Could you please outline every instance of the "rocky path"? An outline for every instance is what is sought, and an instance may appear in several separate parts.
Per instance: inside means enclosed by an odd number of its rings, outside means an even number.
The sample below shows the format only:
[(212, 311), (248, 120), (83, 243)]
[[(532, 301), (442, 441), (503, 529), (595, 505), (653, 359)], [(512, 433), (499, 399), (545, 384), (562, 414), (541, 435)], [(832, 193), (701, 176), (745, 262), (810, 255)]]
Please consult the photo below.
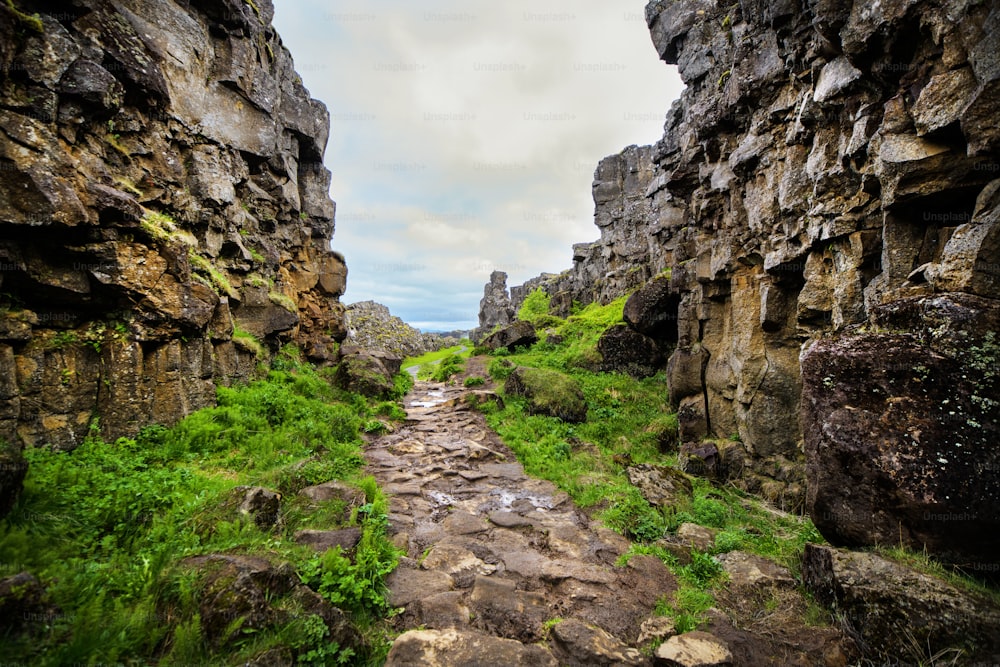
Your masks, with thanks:
[(404, 427), (373, 442), (367, 452), (369, 467), (391, 499), (390, 522), (394, 541), (408, 553), (389, 580), (392, 606), (405, 609), (396, 619), (403, 633), (394, 643), (387, 665), (465, 665), (652, 664), (638, 649), (671, 629), (669, 621), (652, 615), (657, 599), (676, 590), (676, 580), (659, 559), (636, 555), (622, 568), (614, 563), (630, 544), (619, 535), (592, 522), (553, 484), (528, 477), (514, 456), (467, 403), (471, 396), (488, 401), (493, 394), (420, 381), (406, 399), (408, 419)]

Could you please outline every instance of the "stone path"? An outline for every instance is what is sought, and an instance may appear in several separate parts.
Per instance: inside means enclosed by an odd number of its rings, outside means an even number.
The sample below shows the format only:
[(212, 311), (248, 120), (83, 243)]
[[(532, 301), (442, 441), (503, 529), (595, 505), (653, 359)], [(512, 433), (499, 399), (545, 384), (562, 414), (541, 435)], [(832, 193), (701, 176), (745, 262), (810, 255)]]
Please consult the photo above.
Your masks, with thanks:
[(676, 591), (676, 579), (656, 557), (634, 556), (625, 568), (613, 565), (630, 544), (619, 535), (592, 522), (553, 484), (528, 477), (514, 456), (465, 401), (472, 395), (487, 399), (493, 394), (420, 381), (406, 399), (408, 419), (404, 427), (373, 442), (366, 453), (370, 469), (391, 499), (389, 520), (394, 541), (408, 553), (390, 579), (391, 605), (405, 609), (396, 619), (400, 630), (408, 630), (395, 641), (387, 665), (463, 665), (652, 664), (637, 648), (669, 633), (670, 622), (651, 615), (658, 598)]

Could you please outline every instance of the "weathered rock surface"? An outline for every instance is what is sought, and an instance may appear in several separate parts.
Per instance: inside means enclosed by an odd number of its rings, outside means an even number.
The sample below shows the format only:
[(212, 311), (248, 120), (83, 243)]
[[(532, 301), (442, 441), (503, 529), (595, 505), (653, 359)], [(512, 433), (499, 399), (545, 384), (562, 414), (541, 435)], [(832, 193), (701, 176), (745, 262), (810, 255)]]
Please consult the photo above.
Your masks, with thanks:
[(808, 481), (808, 508), (815, 524), (827, 539), (838, 545), (904, 544), (918, 551), (925, 551), (974, 573), (996, 575), (1000, 568), (1000, 451), (996, 446), (1000, 433), (1000, 347), (995, 334), (1000, 328), (1000, 302), (964, 295), (947, 294), (895, 302), (876, 310), (876, 320), (887, 329), (911, 333), (867, 333), (817, 341), (804, 351), (802, 363), (805, 386), (803, 405)]
[(512, 303), (507, 290), (507, 273), (500, 271), (493, 271), (484, 290), (484, 296), (480, 303), (479, 320), (479, 327), (471, 333), (472, 340), (477, 343), (496, 329), (506, 327), (514, 321), (517, 312)]
[(288, 52), (270, 24), (273, 8), (269, 0), (258, 0), (256, 13), (247, 3), (81, 2), (54, 10), (51, 3), (18, 0), (18, 10), (39, 16), (44, 31), (23, 30), (12, 11), (0, 11), (0, 263), (3, 267), (0, 306), (0, 438), (19, 445), (75, 448), (97, 414), (105, 438), (132, 435), (149, 422), (170, 423), (214, 401), (216, 384), (250, 379), (257, 362), (252, 352), (232, 343), (233, 323), (271, 347), (293, 340), (314, 360), (329, 360), (336, 340), (344, 337), (342, 295), (347, 274), (342, 256), (329, 250), (335, 207), (329, 196), (330, 173), (321, 164), (329, 131), (329, 114), (303, 87)]
[(392, 314), (386, 306), (372, 301), (366, 301), (347, 305), (345, 323), (347, 330), (346, 343), (368, 350), (386, 353), (401, 358), (415, 356), (459, 344), (459, 338), (423, 333)]
[(490, 350), (495, 350), (503, 348), (513, 352), (516, 347), (522, 346), (529, 347), (538, 341), (538, 336), (532, 324), (522, 320), (518, 320), (481, 339), (481, 345)]
[(668, 466), (660, 466), (649, 464), (641, 464), (627, 468), (626, 473), (630, 483), (638, 488), (646, 500), (652, 505), (659, 507), (683, 507), (690, 503), (692, 496), (692, 483), (686, 475), (675, 468)]
[(527, 398), (528, 402), (527, 409), (528, 413), (557, 417), (567, 422), (578, 423), (586, 421), (588, 408), (582, 389), (577, 381), (569, 376), (554, 370), (523, 367), (517, 367), (507, 379), (503, 390), (508, 394)]
[(623, 311), (623, 319), (633, 329), (651, 338), (663, 347), (669, 347), (677, 342), (677, 315), (680, 304), (680, 295), (671, 288), (671, 278), (667, 275), (659, 275), (634, 292), (626, 302)]
[(340, 350), (338, 366), (334, 376), (334, 383), (341, 388), (372, 398), (384, 398), (394, 391), (394, 377), (400, 370), (402, 358), (346, 346)]
[(598, 342), (597, 348), (602, 358), (601, 371), (624, 373), (637, 378), (651, 377), (665, 366), (666, 358), (655, 341), (647, 336), (624, 325), (617, 325), (610, 328), (602, 334)]
[[(221, 647), (236, 639), (242, 631), (259, 629), (280, 625), (290, 620), (282, 604), (283, 598), (290, 597), (308, 613), (320, 616), (327, 626), (330, 640), (344, 647), (362, 648), (363, 639), (342, 611), (302, 584), (294, 568), (287, 563), (275, 565), (265, 557), (224, 554), (211, 554), (187, 559), (185, 564), (199, 573), (199, 605), (202, 631), (207, 642), (214, 647)], [(234, 625), (241, 618), (241, 624)]]
[(671, 637), (656, 650), (655, 657), (655, 665), (665, 667), (730, 667), (734, 664), (732, 654), (726, 645), (717, 638), (708, 633), (695, 631)]
[(386, 661), (386, 667), (476, 667), (486, 664), (507, 665), (523, 667), (554, 667), (559, 664), (548, 651), (536, 646), (522, 644), (513, 640), (498, 638), (474, 632), (460, 632), (453, 629), (443, 630), (410, 630), (396, 639)]
[[(803, 441), (820, 431), (823, 415), (803, 427), (799, 420), (803, 386), (799, 354), (805, 342), (873, 321), (879, 308), (905, 298), (960, 292), (990, 299), (1000, 298), (1000, 72), (995, 55), (1000, 49), (1000, 9), (993, 2), (947, 5), (929, 0), (883, 3), (800, 2), (717, 4), (692, 0), (651, 0), (645, 16), (657, 51), (666, 62), (677, 65), (686, 89), (667, 115), (663, 138), (652, 147), (630, 148), (601, 162), (594, 176), (595, 219), (602, 240), (573, 247), (573, 268), (558, 275), (548, 274), (511, 290), (514, 306), (538, 285), (562, 302), (609, 302), (670, 268), (670, 284), (648, 287), (664, 299), (636, 295), (626, 319), (641, 332), (644, 323), (677, 316), (670, 340), (677, 342), (669, 364), (670, 401), (681, 410), (681, 442), (736, 436), (747, 448), (746, 476), (790, 507), (802, 504), (801, 481), (780, 471), (804, 466)], [(878, 436), (901, 442), (907, 431), (901, 419), (879, 427)], [(923, 387), (912, 383), (894, 410), (921, 404)], [(866, 488), (872, 476), (851, 474), (840, 479), (842, 491)], [(946, 448), (953, 443), (924, 431), (921, 449)], [(948, 495), (936, 475), (925, 482), (931, 496)], [(975, 471), (990, 485), (995, 469)], [(949, 541), (951, 528), (942, 527), (940, 542)], [(862, 447), (884, 447), (872, 437)], [(815, 367), (826, 364), (820, 347)]]
[(866, 649), (866, 655), (916, 662), (936, 654), (960, 656), (963, 664), (988, 664), (1000, 660), (1000, 608), (984, 598), (962, 591), (938, 579), (870, 553), (851, 552), (820, 545), (807, 545), (803, 560), (803, 582), (821, 602), (835, 607), (847, 620)]

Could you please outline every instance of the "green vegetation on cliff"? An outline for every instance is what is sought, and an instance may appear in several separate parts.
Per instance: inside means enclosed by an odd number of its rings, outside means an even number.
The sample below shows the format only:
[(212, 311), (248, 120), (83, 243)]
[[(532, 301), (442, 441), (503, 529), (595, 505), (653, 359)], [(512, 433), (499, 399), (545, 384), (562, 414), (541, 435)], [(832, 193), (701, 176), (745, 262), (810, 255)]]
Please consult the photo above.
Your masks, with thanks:
[[(46, 665), (87, 664), (241, 664), (270, 650), (294, 658), (297, 664), (380, 664), (386, 650), (384, 578), (395, 566), (398, 553), (386, 537), (388, 502), (372, 478), (364, 476), (360, 429), (367, 420), (401, 415), (394, 403), (374, 403), (334, 388), (316, 371), (300, 361), (297, 350), (288, 347), (278, 355), (267, 378), (244, 387), (218, 388), (218, 406), (195, 412), (172, 428), (149, 426), (136, 437), (103, 442), (95, 425), (89, 438), (71, 453), (31, 448), (24, 453), (31, 464), (23, 493), (10, 515), (0, 522), (0, 559), (6, 575), (27, 571), (47, 590), (45, 603), (26, 607), (22, 635), (0, 638), (0, 661)], [(357, 535), (357, 546), (318, 551), (294, 538), (306, 529), (343, 529)], [(303, 488), (333, 482), (334, 497), (320, 502), (299, 493)], [(248, 500), (256, 496), (274, 502), (256, 507)], [(338, 608), (347, 616), (338, 626)]]

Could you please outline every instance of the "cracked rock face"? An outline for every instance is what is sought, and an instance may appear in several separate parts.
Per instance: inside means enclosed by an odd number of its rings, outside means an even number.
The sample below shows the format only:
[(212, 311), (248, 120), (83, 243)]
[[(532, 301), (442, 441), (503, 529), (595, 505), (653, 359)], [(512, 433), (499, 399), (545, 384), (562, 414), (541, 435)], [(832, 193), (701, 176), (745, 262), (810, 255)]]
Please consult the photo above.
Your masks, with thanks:
[(0, 10), (0, 362), (0, 438), (26, 446), (50, 444), (67, 450), (82, 441), (97, 414), (105, 438), (131, 435), (148, 422), (170, 423), (214, 401), (215, 385), (249, 378), (257, 363), (252, 345), (233, 343), (234, 325), (271, 348), (292, 340), (316, 361), (332, 360), (335, 341), (344, 338), (342, 295), (347, 275), (343, 257), (329, 250), (335, 207), (328, 194), (330, 176), (322, 161), (329, 131), (329, 114), (303, 87), (288, 52), (270, 24), (274, 6), (267, 0), (250, 3), (222, 0), (185, 5), (159, 0), (80, 1), (53, 13), (47, 3), (19, 0), (20, 11), (40, 15), (39, 25)]
[[(665, 62), (677, 65), (687, 88), (667, 114), (664, 138), (652, 146), (628, 149), (601, 162), (594, 180), (595, 221), (602, 239), (573, 247), (573, 268), (559, 275), (547, 274), (511, 290), (515, 308), (534, 287), (543, 286), (558, 303), (608, 302), (670, 268), (670, 280), (659, 306), (626, 318), (642, 332), (643, 321), (671, 322), (670, 401), (681, 410), (681, 441), (738, 436), (750, 454), (748, 469), (777, 501), (794, 508), (804, 501), (796, 474), (790, 482), (773, 470), (809, 464), (810, 474), (851, 453), (817, 441), (837, 407), (832, 400), (818, 400), (820, 368), (841, 368), (847, 356), (862, 362), (847, 342), (810, 348), (811, 375), (804, 379), (799, 354), (814, 339), (877, 323), (879, 309), (915, 299), (932, 310), (938, 295), (978, 296), (983, 317), (992, 319), (1000, 306), (1000, 63), (1000, 8), (993, 3), (946, 4), (932, 0), (833, 3), (814, 0), (752, 1), (730, 6), (696, 0), (656, 0), (647, 4), (646, 16), (655, 48)], [(888, 440), (860, 446), (884, 449), (891, 460), (904, 459), (902, 421), (877, 431)], [(839, 527), (814, 516), (830, 535), (851, 535), (850, 542), (872, 544), (882, 529), (858, 532), (858, 522)], [(896, 476), (885, 497), (923, 497), (915, 481)], [(937, 365), (935, 380), (954, 392), (963, 386), (958, 367)], [(919, 467), (933, 468), (941, 442), (922, 443)], [(999, 469), (983, 464), (970, 473), (995, 489)], [(893, 405), (922, 405), (923, 397), (900, 390)], [(870, 481), (866, 475), (842, 477), (843, 494)], [(912, 544), (944, 544), (953, 531), (941, 530), (939, 539), (914, 538)], [(857, 392), (873, 379), (856, 372), (848, 381)], [(886, 523), (910, 520), (881, 503)], [(932, 491), (935, 498), (951, 483), (936, 475)], [(868, 346), (869, 364), (882, 364), (876, 347)], [(836, 484), (825, 484), (816, 497), (825, 496)], [(813, 406), (803, 407), (804, 390)]]

